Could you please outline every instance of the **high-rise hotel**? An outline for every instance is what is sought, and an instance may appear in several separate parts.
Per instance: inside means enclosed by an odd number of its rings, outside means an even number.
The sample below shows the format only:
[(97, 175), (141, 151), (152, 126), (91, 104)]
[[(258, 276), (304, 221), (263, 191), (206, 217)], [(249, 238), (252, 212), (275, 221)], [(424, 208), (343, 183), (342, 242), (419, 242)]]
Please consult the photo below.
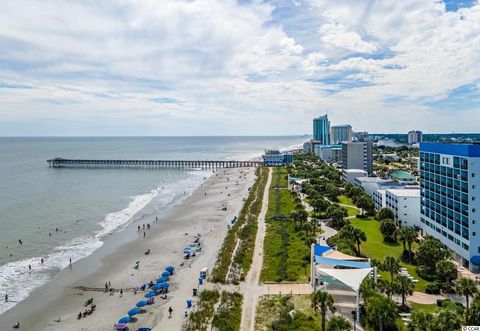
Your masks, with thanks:
[(474, 272), (480, 272), (480, 144), (454, 143), (420, 143), (420, 152), (421, 218), (422, 229), (427, 233), (441, 240), (452, 252), (455, 259)]
[(322, 145), (330, 145), (331, 138), (330, 135), (330, 123), (327, 115), (324, 115), (313, 119), (313, 140), (321, 142)]

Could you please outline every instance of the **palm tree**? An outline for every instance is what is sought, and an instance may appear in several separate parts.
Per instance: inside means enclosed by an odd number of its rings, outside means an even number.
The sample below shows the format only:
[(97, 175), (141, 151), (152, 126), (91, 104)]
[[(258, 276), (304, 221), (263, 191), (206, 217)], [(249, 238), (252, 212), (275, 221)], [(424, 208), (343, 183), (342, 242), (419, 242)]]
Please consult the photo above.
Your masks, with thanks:
[(411, 315), (411, 320), (408, 325), (409, 330), (413, 331), (415, 330), (424, 331), (428, 331), (431, 327), (433, 318), (432, 314), (426, 311), (420, 310), (414, 310)]
[(406, 249), (406, 243), (408, 243), (409, 260), (410, 259), (412, 258), (412, 252), (411, 247), (417, 236), (417, 234), (414, 228), (412, 227), (401, 227), (398, 232), (398, 239), (403, 242), (402, 243), (404, 252)]
[(467, 309), (466, 318), (466, 324), (469, 325), (480, 325), (480, 294), (478, 294), (473, 298), (472, 303), (469, 309)]
[(455, 309), (449, 308), (444, 308), (440, 309), (434, 321), (434, 329), (440, 331), (447, 331), (456, 330), (460, 329), (462, 323), (462, 319), (459, 313)]
[(393, 281), (394, 276), (400, 269), (400, 265), (397, 259), (392, 256), (387, 256), (385, 259), (383, 264), (382, 265), (383, 270), (384, 270), (390, 273), (391, 277), (391, 281)]
[(312, 308), (313, 306), (315, 312), (319, 309), (320, 309), (321, 319), (321, 323), (322, 331), (325, 331), (325, 324), (327, 311), (330, 310), (332, 313), (335, 312), (334, 301), (333, 297), (327, 292), (321, 291), (316, 291), (314, 294), (313, 292), (311, 296)]
[(463, 295), (465, 296), (466, 300), (466, 304), (467, 310), (469, 307), (469, 297), (471, 296), (473, 297), (478, 291), (477, 287), (474, 281), (470, 279), (465, 278), (461, 278), (456, 281), (456, 290), (458, 294)]
[(327, 328), (327, 331), (350, 331), (352, 328), (351, 324), (345, 317), (336, 315), (329, 320)]
[(385, 329), (389, 329), (395, 325), (395, 320), (397, 316), (397, 307), (395, 303), (390, 299), (382, 295), (377, 294), (368, 298), (366, 302), (366, 316), (368, 321), (370, 325), (374, 326), (375, 331), (377, 329), (381, 331)]
[(397, 294), (401, 295), (402, 297), (402, 306), (405, 307), (405, 302), (407, 294), (408, 295), (412, 295), (415, 286), (413, 282), (411, 280), (404, 276), (400, 276), (397, 280), (397, 285), (395, 289)]
[(366, 235), (364, 231), (358, 228), (354, 228), (352, 232), (352, 238), (356, 245), (357, 249), (357, 253), (360, 257), (360, 245), (362, 241), (366, 241), (367, 239)]

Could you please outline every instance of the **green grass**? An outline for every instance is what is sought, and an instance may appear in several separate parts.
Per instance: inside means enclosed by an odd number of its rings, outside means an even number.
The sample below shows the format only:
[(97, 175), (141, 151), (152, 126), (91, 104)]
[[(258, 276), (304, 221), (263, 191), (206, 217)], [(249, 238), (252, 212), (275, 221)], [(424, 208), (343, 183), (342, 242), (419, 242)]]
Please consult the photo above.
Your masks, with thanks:
[(235, 331), (240, 330), (241, 317), (242, 311), (242, 306), (243, 296), (239, 293), (236, 292), (234, 293), (223, 291), (221, 297), (221, 302), (214, 317), (212, 321), (212, 326), (216, 328), (216, 330), (223, 331)]
[(346, 207), (342, 206), (342, 208), (346, 209), (348, 213), (348, 216), (355, 216), (359, 214), (360, 213), (358, 209), (353, 207)]
[(340, 204), (351, 205), (351, 206), (355, 206), (353, 202), (352, 203), (352, 199), (344, 195), (341, 195), (337, 197), (339, 201)]
[[(367, 241), (361, 244), (360, 249), (362, 254), (370, 258), (375, 258), (383, 262), (384, 258), (388, 256), (400, 257), (403, 252), (403, 245), (400, 243), (386, 243), (383, 241), (383, 237), (379, 229), (379, 222), (371, 218), (361, 219), (353, 218), (349, 220), (353, 226), (361, 229), (366, 233)], [(415, 284), (415, 291), (425, 292), (425, 287), (429, 282), (419, 277), (416, 273), (416, 266), (409, 263), (401, 262), (402, 267), (406, 267), (409, 273), (410, 274), (420, 281)], [(380, 272), (381, 277), (384, 279), (390, 279), (390, 275), (384, 272)], [(417, 248), (414, 244), (413, 249)]]
[(413, 303), (409, 303), (410, 307), (411, 305), (412, 310), (419, 311), (424, 311), (432, 313), (437, 311), (440, 308), (435, 304), (423, 304)]

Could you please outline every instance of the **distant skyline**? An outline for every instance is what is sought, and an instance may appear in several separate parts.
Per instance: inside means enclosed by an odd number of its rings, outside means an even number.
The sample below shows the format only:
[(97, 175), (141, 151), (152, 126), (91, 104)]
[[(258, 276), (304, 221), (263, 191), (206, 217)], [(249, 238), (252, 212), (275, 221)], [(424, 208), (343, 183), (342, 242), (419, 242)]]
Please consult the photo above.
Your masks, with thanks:
[(312, 134), (312, 118), (327, 114), (332, 125), (351, 124), (354, 131), (402, 133), (417, 129), (426, 133), (479, 132), (480, 112), (480, 4), (477, 0), (404, 0), (400, 1), (316, 0), (251, 1), (245, 0), (161, 0), (47, 1), (17, 0), (3, 3), (0, 15), (0, 136), (154, 136), (291, 135)]

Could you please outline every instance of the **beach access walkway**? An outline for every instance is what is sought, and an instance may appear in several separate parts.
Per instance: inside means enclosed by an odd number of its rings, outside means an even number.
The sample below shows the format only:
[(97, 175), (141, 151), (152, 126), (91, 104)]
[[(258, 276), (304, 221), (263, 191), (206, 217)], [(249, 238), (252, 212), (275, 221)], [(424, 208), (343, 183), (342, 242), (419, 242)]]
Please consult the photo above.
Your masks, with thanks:
[(264, 240), (266, 229), (265, 219), (268, 208), (270, 186), (272, 179), (272, 171), (270, 168), (262, 202), (262, 208), (258, 218), (258, 227), (251, 269), (247, 275), (245, 282), (241, 284), (241, 289), (243, 293), (243, 299), (241, 325), (241, 330), (245, 330), (254, 331), (255, 323), (255, 316), (257, 303), (259, 296), (263, 294), (265, 287), (260, 285), (260, 274), (262, 269), (263, 261)]

